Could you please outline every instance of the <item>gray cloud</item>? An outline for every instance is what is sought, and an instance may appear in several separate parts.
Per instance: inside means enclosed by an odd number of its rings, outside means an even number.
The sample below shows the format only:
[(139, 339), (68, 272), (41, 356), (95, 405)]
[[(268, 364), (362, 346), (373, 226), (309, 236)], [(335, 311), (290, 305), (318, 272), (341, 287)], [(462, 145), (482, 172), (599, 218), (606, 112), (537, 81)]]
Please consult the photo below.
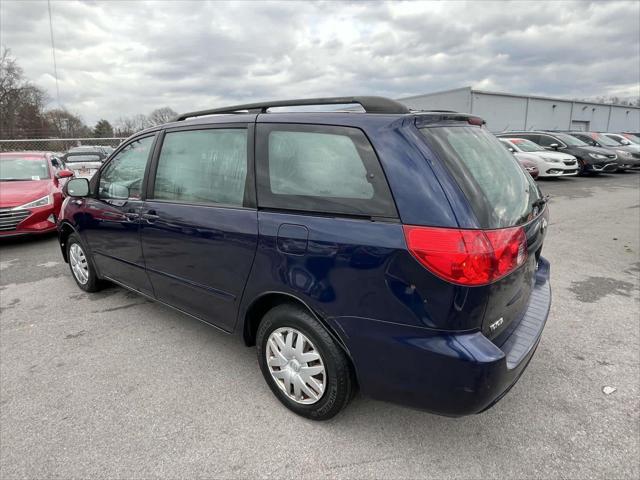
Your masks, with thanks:
[[(110, 120), (168, 105), (177, 110), (191, 110), (237, 102), (324, 95), (376, 94), (397, 97), (471, 85), (487, 89), (556, 96), (583, 97), (612, 94), (623, 96), (638, 95), (640, 76), (640, 2), (445, 2), (431, 3), (313, 2), (62, 2), (52, 1), (61, 102), (91, 124), (103, 116)], [(31, 80), (47, 90), (53, 99), (55, 92), (46, 1), (0, 1), (0, 43), (10, 48)]]

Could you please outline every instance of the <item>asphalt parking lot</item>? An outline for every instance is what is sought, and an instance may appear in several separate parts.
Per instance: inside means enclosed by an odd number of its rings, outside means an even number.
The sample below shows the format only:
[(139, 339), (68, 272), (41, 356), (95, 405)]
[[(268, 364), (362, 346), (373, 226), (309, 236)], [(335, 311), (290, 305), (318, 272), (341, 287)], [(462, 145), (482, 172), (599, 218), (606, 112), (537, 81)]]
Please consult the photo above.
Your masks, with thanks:
[[(244, 347), (239, 340), (115, 286), (93, 295), (78, 290), (60, 254), (55, 237), (0, 243), (0, 470), (2, 478), (98, 477), (121, 478), (268, 477), (449, 478), (638, 478), (640, 474), (640, 322), (639, 284), (640, 270), (640, 172), (540, 182), (542, 190), (551, 195), (551, 224), (543, 253), (551, 262), (554, 301), (542, 342), (529, 368), (511, 392), (492, 409), (478, 416), (450, 419), (358, 397), (346, 411), (327, 423), (315, 423), (295, 416), (279, 404), (261, 377), (253, 349)], [(614, 393), (604, 394), (603, 387), (615, 387)]]

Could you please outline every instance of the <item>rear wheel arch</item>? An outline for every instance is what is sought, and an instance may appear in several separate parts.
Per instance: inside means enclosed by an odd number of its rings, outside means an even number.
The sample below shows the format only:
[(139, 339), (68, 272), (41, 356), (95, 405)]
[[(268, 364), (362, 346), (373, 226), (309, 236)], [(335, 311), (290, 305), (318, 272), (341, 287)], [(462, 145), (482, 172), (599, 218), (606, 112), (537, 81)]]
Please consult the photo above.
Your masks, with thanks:
[(286, 304), (296, 306), (310, 313), (317, 321), (321, 323), (328, 332), (341, 347), (351, 360), (351, 356), (348, 349), (336, 331), (315, 311), (305, 302), (299, 298), (291, 294), (282, 292), (269, 292), (261, 295), (254, 299), (244, 313), (243, 336), (244, 341), (247, 346), (254, 346), (259, 325), (262, 319), (267, 312), (279, 305)]

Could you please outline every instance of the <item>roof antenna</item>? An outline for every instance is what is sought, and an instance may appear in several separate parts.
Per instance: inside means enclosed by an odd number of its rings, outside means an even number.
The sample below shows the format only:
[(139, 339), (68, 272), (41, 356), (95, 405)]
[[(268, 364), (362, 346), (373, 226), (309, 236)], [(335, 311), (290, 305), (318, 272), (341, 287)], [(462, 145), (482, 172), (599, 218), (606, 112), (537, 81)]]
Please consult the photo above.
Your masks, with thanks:
[(52, 17), (51, 4), (50, 0), (47, 0), (50, 28), (51, 45), (53, 61), (54, 71), (54, 75), (56, 83), (56, 90), (58, 107), (60, 107), (60, 100), (58, 79), (57, 70), (57, 66), (55, 52), (54, 36), (53, 32)]

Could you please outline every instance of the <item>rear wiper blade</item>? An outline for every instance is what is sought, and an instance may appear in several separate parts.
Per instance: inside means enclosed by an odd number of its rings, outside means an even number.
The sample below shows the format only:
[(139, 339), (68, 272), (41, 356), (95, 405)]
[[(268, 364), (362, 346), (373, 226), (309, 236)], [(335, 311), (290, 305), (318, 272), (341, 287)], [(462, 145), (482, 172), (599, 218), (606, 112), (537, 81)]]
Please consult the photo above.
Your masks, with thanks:
[(537, 207), (542, 208), (548, 201), (550, 197), (549, 195), (545, 195), (532, 203), (532, 207)]

